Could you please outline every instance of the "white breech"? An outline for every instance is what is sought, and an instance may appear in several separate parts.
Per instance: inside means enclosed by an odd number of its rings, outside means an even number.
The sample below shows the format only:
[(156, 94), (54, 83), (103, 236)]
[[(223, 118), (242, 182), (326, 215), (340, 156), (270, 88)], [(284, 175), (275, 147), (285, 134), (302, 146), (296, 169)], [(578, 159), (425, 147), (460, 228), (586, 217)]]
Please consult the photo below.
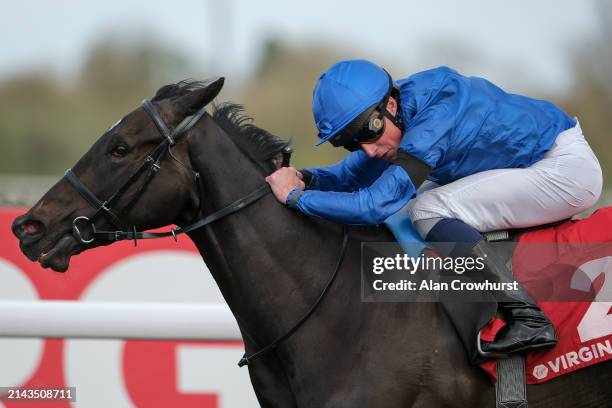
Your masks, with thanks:
[(425, 235), (433, 225), (427, 221), (442, 218), (459, 219), (482, 232), (504, 229), (526, 227), (558, 221), (575, 215), (593, 206), (599, 199), (602, 188), (602, 171), (599, 163), (578, 125), (559, 134), (554, 144), (541, 160), (526, 168), (498, 169), (480, 172), (463, 178), (443, 186), (432, 183), (423, 186), (414, 198), (405, 207), (421, 235)]

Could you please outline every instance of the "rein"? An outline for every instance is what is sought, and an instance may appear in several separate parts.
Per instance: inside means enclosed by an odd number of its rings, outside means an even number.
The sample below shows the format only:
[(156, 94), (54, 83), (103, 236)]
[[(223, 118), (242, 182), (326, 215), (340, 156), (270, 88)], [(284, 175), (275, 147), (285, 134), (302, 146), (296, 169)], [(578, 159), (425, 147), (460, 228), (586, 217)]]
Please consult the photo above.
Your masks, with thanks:
[(339, 257), (333, 272), (327, 283), (317, 299), (310, 308), (286, 333), (264, 347), (248, 356), (247, 356), (246, 352), (237, 364), (240, 367), (244, 366), (272, 351), (295, 332), (313, 313), (322, 301), (335, 280), (342, 264), (345, 256), (348, 244), (348, 227), (343, 224), (343, 239)]
[[(154, 106), (149, 100), (143, 100), (143, 107), (149, 115), (164, 138), (145, 158), (144, 162), (139, 167), (119, 188), (108, 200), (101, 200), (83, 184), (70, 168), (63, 176), (75, 189), (96, 211), (92, 217), (78, 216), (73, 220), (73, 234), (77, 240), (84, 244), (88, 244), (97, 240), (110, 241), (133, 240), (136, 247), (138, 239), (154, 239), (172, 236), (176, 241), (178, 235), (193, 231), (243, 209), (271, 192), (270, 186), (266, 183), (244, 197), (209, 215), (185, 227), (177, 227), (165, 232), (156, 232), (137, 231), (135, 225), (130, 231), (119, 218), (128, 212), (142, 195), (153, 178), (161, 168), (161, 161), (168, 154), (176, 161), (187, 168), (172, 155), (171, 148), (178, 140), (197, 123), (206, 112), (204, 107), (193, 115), (187, 117), (171, 131), (166, 125)], [(245, 353), (238, 363), (239, 368), (248, 364), (272, 351), (297, 331), (302, 324), (308, 319), (320, 304), (333, 284), (344, 260), (348, 244), (348, 229), (346, 224), (343, 228), (343, 239), (339, 257), (333, 272), (319, 296), (308, 310), (288, 331), (266, 346), (249, 355)], [(111, 210), (120, 198), (146, 171), (145, 179), (135, 195), (117, 215)], [(101, 216), (105, 217), (119, 230), (111, 231), (98, 231), (95, 226), (95, 220)], [(287, 145), (282, 151), (282, 167), (288, 167), (292, 150)], [(91, 238), (86, 239), (79, 228), (79, 222), (88, 223), (91, 230)], [(199, 193), (201, 193), (200, 178), (199, 173), (193, 171)], [(200, 202), (199, 215), (201, 208), (201, 198)]]

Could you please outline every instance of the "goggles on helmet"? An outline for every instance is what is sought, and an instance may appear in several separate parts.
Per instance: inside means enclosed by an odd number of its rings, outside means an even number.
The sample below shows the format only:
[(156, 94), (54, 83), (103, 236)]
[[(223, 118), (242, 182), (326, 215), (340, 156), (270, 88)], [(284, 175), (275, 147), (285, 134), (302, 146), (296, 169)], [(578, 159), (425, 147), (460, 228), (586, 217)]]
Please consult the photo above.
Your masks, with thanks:
[(380, 103), (372, 106), (358, 116), (337, 134), (328, 140), (335, 147), (343, 147), (349, 151), (352, 152), (360, 149), (361, 144), (374, 143), (383, 135), (385, 128), (385, 122), (384, 117), (388, 117), (394, 124), (400, 128), (402, 126), (399, 112), (394, 116), (386, 109), (389, 97), (393, 88), (391, 77), (389, 75), (389, 89)]
[(372, 143), (379, 139), (384, 132), (384, 120), (379, 113), (378, 115), (375, 111), (378, 106), (373, 106), (357, 117), (336, 135), (332, 137), (329, 141), (334, 147), (343, 147), (352, 152), (360, 149), (360, 143)]

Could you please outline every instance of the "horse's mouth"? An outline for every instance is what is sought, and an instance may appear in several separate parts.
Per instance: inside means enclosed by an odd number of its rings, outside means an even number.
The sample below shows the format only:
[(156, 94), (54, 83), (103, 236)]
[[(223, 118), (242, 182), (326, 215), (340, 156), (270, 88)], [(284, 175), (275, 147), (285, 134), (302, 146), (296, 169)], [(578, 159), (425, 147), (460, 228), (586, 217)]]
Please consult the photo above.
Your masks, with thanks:
[(72, 256), (80, 251), (80, 245), (70, 233), (61, 237), (49, 250), (41, 252), (37, 260), (43, 268), (50, 268), (57, 272), (65, 272), (68, 268)]

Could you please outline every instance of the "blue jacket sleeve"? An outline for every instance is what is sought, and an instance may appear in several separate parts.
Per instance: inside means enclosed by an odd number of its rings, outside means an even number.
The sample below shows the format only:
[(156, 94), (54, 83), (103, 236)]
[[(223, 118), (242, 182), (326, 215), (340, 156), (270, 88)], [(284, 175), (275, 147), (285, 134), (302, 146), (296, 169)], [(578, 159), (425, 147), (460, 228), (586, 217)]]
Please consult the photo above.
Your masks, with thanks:
[(386, 218), (400, 210), (415, 194), (416, 190), (409, 176), (400, 166), (392, 165), (386, 168), (380, 177), (369, 186), (353, 192), (341, 192), (310, 190), (303, 191), (294, 205), (305, 214), (333, 220), (341, 223), (367, 225), (382, 223)]
[(309, 189), (324, 191), (348, 192), (358, 190), (359, 188), (371, 185), (382, 173), (389, 165), (389, 164), (382, 160), (368, 157), (363, 151), (359, 150), (350, 154), (342, 161), (331, 166), (305, 169), (312, 174), (313, 179), (309, 185)]

